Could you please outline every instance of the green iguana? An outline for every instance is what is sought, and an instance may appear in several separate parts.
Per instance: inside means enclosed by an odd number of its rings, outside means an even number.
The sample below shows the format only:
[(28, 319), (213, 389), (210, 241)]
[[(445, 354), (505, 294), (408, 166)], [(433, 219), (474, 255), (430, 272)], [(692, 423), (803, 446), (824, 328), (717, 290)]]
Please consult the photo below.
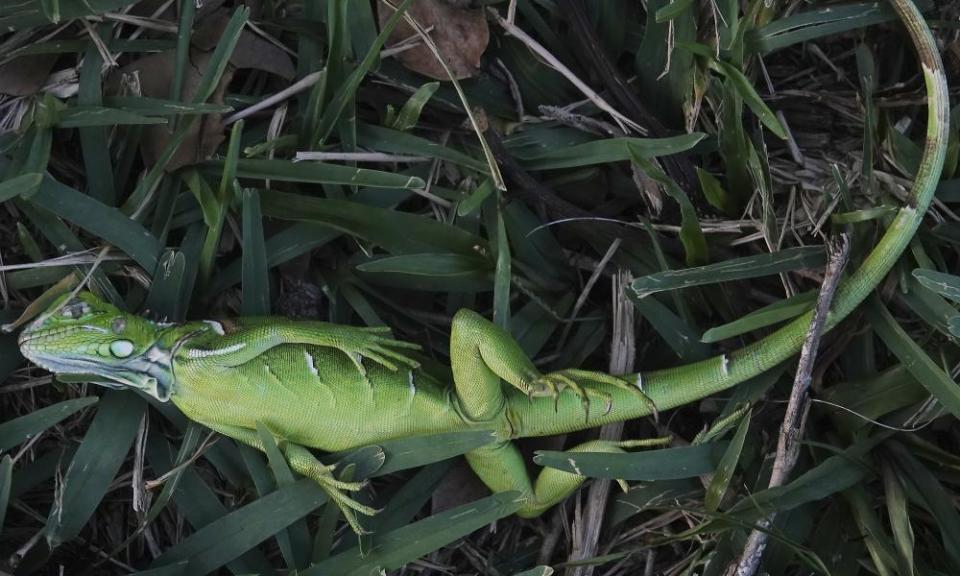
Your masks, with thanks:
[[(685, 404), (725, 389), (776, 366), (799, 350), (811, 317), (804, 315), (767, 337), (736, 352), (685, 366), (618, 378), (603, 373), (571, 369), (542, 375), (509, 335), (474, 312), (462, 310), (453, 319), (450, 349), (453, 383), (432, 380), (408, 354), (418, 346), (391, 339), (386, 330), (271, 318), (160, 324), (123, 312), (87, 292), (63, 297), (18, 336), (23, 355), (56, 374), (96, 374), (98, 383), (140, 390), (160, 400), (170, 400), (190, 418), (250, 446), (261, 448), (256, 424), (262, 423), (276, 438), (292, 469), (317, 481), (344, 512), (353, 529), (361, 531), (355, 512), (371, 515), (375, 511), (349, 498), (362, 484), (339, 480), (308, 449), (337, 451), (399, 438), (481, 428), (495, 430), (498, 441), (467, 453), (469, 465), (492, 491), (518, 490), (526, 497), (519, 515), (536, 516), (575, 490), (583, 480), (582, 476), (547, 468), (532, 482), (512, 439), (563, 433), (640, 417)], [(880, 283), (908, 244), (934, 195), (947, 143), (947, 91), (939, 55), (921, 15), (909, 0), (893, 0), (917, 47), (927, 84), (929, 110), (927, 143), (911, 196), (859, 270), (849, 276), (838, 291), (827, 324), (829, 329), (846, 316)], [(579, 451), (620, 451), (622, 444), (593, 440), (572, 449)]]

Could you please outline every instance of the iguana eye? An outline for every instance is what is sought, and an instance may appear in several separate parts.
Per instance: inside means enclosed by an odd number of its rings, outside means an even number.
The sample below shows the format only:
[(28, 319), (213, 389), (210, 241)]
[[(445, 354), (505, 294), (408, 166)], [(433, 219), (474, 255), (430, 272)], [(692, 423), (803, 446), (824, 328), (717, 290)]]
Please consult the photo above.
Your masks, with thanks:
[(64, 306), (61, 313), (63, 317), (75, 319), (75, 318), (79, 318), (89, 313), (90, 309), (89, 305), (82, 301), (74, 301)]
[(126, 322), (124, 318), (118, 316), (112, 323), (111, 327), (113, 332), (117, 334), (121, 334), (125, 330), (126, 326)]
[(125, 358), (131, 355), (133, 351), (133, 343), (128, 340), (118, 340), (110, 343), (110, 352), (116, 357), (121, 358)]

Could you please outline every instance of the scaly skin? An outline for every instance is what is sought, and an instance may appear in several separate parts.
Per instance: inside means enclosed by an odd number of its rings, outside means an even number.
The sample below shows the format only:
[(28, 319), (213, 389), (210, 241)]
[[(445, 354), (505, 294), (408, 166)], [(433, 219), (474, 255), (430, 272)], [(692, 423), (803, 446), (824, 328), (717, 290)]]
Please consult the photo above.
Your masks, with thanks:
[[(346, 496), (361, 485), (340, 481), (306, 449), (341, 450), (398, 438), (480, 428), (495, 430), (499, 441), (465, 455), (476, 473), (493, 491), (518, 490), (527, 497), (519, 515), (535, 516), (566, 496), (584, 480), (580, 476), (546, 468), (533, 483), (511, 439), (563, 433), (643, 416), (696, 401), (762, 373), (799, 352), (811, 315), (804, 315), (769, 336), (734, 353), (675, 368), (616, 378), (601, 373), (573, 370), (541, 375), (509, 335), (469, 310), (454, 317), (450, 351), (453, 387), (427, 377), (404, 352), (417, 346), (385, 338), (384, 331), (268, 317), (162, 326), (120, 311), (86, 292), (76, 298), (62, 298), (19, 335), (24, 356), (58, 374), (91, 374), (94, 381), (107, 386), (136, 388), (161, 400), (172, 400), (189, 418), (261, 450), (258, 422), (273, 434), (293, 469), (316, 480), (340, 507), (355, 530), (362, 531), (354, 512), (375, 513)], [(910, 241), (932, 199), (940, 175), (947, 143), (948, 101), (943, 69), (937, 49), (922, 17), (909, 0), (891, 0), (908, 29), (920, 57), (928, 92), (928, 131), (924, 154), (910, 197), (861, 267), (840, 286), (825, 327), (833, 328), (867, 297), (892, 267)], [(572, 450), (620, 451), (626, 444), (591, 441)]]

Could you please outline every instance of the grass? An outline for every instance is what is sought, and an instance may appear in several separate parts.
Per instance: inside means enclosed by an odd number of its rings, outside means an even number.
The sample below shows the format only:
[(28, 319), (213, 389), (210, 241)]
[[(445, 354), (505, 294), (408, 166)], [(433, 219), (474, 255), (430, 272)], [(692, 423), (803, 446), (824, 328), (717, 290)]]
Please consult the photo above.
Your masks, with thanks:
[[(924, 86), (911, 45), (886, 3), (666, 2), (482, 1), (491, 40), (475, 77), (440, 82), (407, 70), (386, 38), (406, 20), (400, 12), (377, 26), (374, 3), (359, 0), (227, 2), (217, 12), (188, 0), (31, 0), (0, 5), (0, 90), (24, 92), (0, 97), (0, 321), (11, 323), (50, 294), (80, 280), (122, 308), (173, 321), (274, 313), (359, 325), (388, 324), (399, 337), (421, 343), (439, 370), (446, 365), (450, 319), (457, 308), (474, 308), (511, 332), (540, 368), (658, 369), (732, 351), (811, 309), (823, 274), (825, 240), (845, 232), (854, 240), (848, 271), (857, 268), (900, 206), (917, 169), (924, 135)], [(15, 574), (367, 574), (382, 570), (428, 574), (586, 574), (725, 574), (758, 524), (770, 537), (760, 570), (772, 574), (938, 575), (960, 573), (957, 434), (958, 240), (958, 130), (954, 125), (937, 200), (905, 255), (861, 310), (828, 334), (819, 352), (799, 458), (786, 486), (766, 487), (797, 362), (791, 361), (715, 397), (624, 426), (623, 439), (671, 439), (631, 454), (570, 456), (562, 450), (597, 433), (521, 443), (533, 468), (574, 466), (596, 478), (627, 479), (631, 490), (586, 488), (537, 519), (518, 519), (516, 493), (487, 494), (458, 456), (489, 441), (487, 432), (398, 440), (337, 455), (343, 475), (372, 481), (363, 497), (382, 512), (368, 521), (372, 536), (355, 537), (316, 485), (293, 474), (273, 450), (264, 455), (193, 424), (169, 404), (83, 382), (57, 380), (20, 358), (14, 334), (0, 334), (0, 568)], [(940, 41), (952, 46), (951, 8), (920, 1)], [(118, 74), (141, 64), (141, 91)], [(450, 48), (428, 41), (427, 58)], [(957, 71), (956, 55), (944, 50), (948, 71)]]

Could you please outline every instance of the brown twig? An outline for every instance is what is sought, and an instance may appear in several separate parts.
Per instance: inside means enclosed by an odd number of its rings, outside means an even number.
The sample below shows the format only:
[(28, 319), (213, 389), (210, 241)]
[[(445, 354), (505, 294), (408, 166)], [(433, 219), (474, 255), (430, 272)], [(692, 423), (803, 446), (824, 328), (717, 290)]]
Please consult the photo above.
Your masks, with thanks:
[[(842, 234), (839, 239), (828, 242), (829, 259), (812, 321), (803, 343), (793, 386), (782, 425), (769, 484), (769, 489), (785, 484), (798, 458), (800, 444), (810, 403), (808, 395), (818, 348), (830, 308), (841, 274), (849, 255), (850, 243), (847, 234)], [(768, 533), (755, 529), (750, 534), (739, 561), (728, 568), (726, 576), (753, 576), (759, 566), (768, 538)], [(775, 511), (759, 522), (759, 526), (766, 529), (772, 525), (775, 515)]]
[[(625, 287), (629, 285), (631, 277), (628, 271), (619, 270), (613, 278), (613, 323), (612, 346), (609, 365), (611, 374), (626, 374), (633, 371), (636, 352), (634, 322), (635, 314), (633, 306), (626, 296)], [(590, 558), (596, 555), (600, 534), (607, 505), (611, 483), (609, 479), (596, 479), (589, 489), (582, 523), (574, 535), (574, 545), (569, 560), (572, 561)], [(623, 421), (602, 426), (599, 435), (600, 439), (615, 441), (622, 439)], [(568, 569), (567, 573), (576, 576), (592, 576), (595, 566), (589, 565)]]

